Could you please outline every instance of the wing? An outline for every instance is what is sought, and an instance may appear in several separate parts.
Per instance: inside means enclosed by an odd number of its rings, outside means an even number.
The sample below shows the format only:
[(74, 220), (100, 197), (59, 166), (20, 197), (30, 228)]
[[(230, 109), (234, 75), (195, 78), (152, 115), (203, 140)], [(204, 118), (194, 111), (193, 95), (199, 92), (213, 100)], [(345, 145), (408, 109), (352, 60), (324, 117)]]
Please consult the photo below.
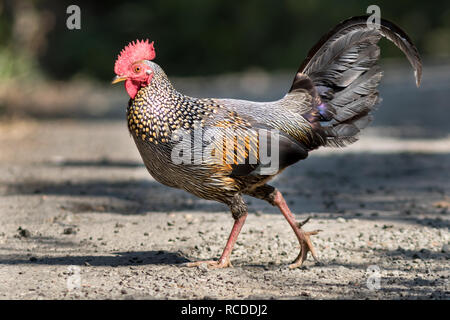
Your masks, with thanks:
[(286, 167), (298, 161), (307, 157), (308, 151), (305, 146), (287, 133), (267, 123), (263, 123), (264, 118), (255, 119), (255, 117), (235, 111), (238, 108), (232, 108), (214, 118), (215, 120), (208, 123), (205, 129), (204, 140), (208, 143), (203, 151), (206, 155), (205, 162), (218, 170), (225, 172), (232, 177), (255, 176), (271, 176), (277, 174)]

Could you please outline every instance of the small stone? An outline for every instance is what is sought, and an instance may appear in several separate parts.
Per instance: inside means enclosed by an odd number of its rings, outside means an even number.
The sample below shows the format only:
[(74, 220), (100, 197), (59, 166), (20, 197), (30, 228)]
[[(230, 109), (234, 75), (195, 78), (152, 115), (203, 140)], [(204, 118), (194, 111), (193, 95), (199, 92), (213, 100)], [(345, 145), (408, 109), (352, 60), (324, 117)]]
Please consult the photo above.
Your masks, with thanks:
[(441, 208), (448, 209), (450, 206), (450, 202), (445, 200), (443, 201), (439, 201), (432, 204), (433, 206), (437, 208)]
[(124, 289), (122, 289), (121, 292), (121, 294), (127, 294), (127, 291)]
[(63, 234), (68, 235), (72, 234), (76, 234), (76, 230), (74, 228), (70, 227), (66, 228), (65, 228), (63, 232)]
[(337, 220), (337, 222), (341, 223), (345, 223), (346, 221), (347, 220), (342, 217), (338, 217)]
[(205, 263), (201, 263), (203, 264), (199, 264), (198, 269), (204, 272), (208, 272), (209, 270), (208, 265)]
[(19, 226), (18, 231), (19, 231), (19, 235), (22, 237), (23, 237), (27, 238), (31, 236), (31, 232), (30, 231), (26, 229), (21, 229), (23, 228)]

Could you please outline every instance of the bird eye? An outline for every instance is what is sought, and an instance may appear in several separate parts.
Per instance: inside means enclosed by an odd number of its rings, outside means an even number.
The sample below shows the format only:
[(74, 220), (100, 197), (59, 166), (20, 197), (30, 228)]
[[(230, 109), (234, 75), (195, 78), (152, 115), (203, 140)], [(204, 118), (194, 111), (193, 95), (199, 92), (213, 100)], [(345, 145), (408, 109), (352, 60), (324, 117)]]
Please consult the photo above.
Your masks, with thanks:
[(137, 73), (139, 73), (141, 71), (141, 67), (139, 66), (135, 66), (134, 68), (134, 72)]

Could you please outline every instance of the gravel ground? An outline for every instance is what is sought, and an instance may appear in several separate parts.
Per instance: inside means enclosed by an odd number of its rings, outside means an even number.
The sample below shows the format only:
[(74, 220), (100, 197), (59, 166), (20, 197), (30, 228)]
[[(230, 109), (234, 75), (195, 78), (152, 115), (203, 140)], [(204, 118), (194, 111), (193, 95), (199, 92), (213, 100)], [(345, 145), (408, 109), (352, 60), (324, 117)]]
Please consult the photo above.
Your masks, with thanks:
[[(232, 225), (231, 215), (223, 205), (195, 198), (187, 193), (160, 185), (147, 174), (122, 119), (72, 118), (0, 121), (0, 299), (196, 299), (213, 298), (230, 299), (253, 298), (270, 299), (450, 299), (449, 270), (450, 138), (445, 117), (419, 117), (421, 106), (412, 103), (408, 106), (411, 117), (396, 117), (402, 110), (382, 106), (377, 114), (377, 121), (356, 144), (342, 150), (323, 149), (313, 153), (308, 159), (289, 168), (272, 183), (283, 192), (297, 219), (312, 217), (305, 230), (322, 229), (321, 233), (313, 238), (321, 263), (309, 259), (301, 269), (291, 270), (285, 267), (298, 255), (298, 244), (289, 226), (276, 209), (259, 200), (248, 199), (250, 213), (232, 255), (233, 268), (221, 270), (181, 267), (183, 262), (219, 257)], [(414, 90), (406, 86), (395, 91), (383, 90), (386, 101), (403, 95), (402, 90)], [(433, 93), (433, 99), (443, 99), (442, 92), (430, 85), (419, 94)], [(448, 106), (442, 103), (429, 105), (429, 109)], [(408, 96), (411, 101), (421, 101), (417, 96)], [(402, 119), (403, 123), (395, 123), (391, 119)]]
[[(401, 143), (387, 138), (378, 151), (372, 149), (379, 139), (368, 135), (352, 147), (343, 150), (321, 151), (284, 172), (273, 184), (283, 191), (298, 219), (313, 217), (304, 229), (323, 229), (313, 240), (320, 255), (321, 264), (308, 260), (302, 269), (290, 270), (285, 267), (298, 254), (298, 245), (292, 232), (282, 216), (272, 207), (259, 200), (249, 199), (250, 215), (232, 254), (234, 268), (223, 270), (179, 267), (181, 263), (199, 259), (218, 258), (232, 224), (232, 218), (225, 207), (158, 184), (148, 175), (122, 122), (108, 122), (40, 121), (0, 125), (1, 130), (9, 130), (8, 139), (0, 139), (1, 150), (10, 150), (21, 144), (13, 153), (2, 153), (0, 172), (0, 298), (14, 299), (107, 298), (226, 298), (426, 298), (449, 299), (449, 221), (448, 216), (450, 154), (442, 152), (415, 153), (411, 148), (425, 142), (412, 140), (402, 145), (408, 152), (390, 152), (383, 149)], [(366, 282), (379, 276), (380, 289), (370, 290)], [(71, 283), (80, 284), (80, 288), (71, 290)], [(449, 145), (450, 139), (443, 139), (442, 143)]]

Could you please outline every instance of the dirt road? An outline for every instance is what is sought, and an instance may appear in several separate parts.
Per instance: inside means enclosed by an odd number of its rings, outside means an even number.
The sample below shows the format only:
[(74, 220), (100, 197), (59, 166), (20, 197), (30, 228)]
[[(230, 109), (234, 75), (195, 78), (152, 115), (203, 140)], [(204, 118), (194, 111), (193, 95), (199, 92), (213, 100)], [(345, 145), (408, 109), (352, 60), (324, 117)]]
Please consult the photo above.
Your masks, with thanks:
[[(122, 119), (87, 119), (77, 118), (0, 121), (0, 299), (122, 299), (285, 298), (306, 299), (327, 298), (390, 299), (421, 298), (449, 299), (449, 263), (450, 139), (448, 129), (416, 116), (419, 107), (411, 107), (412, 135), (398, 134), (398, 130), (411, 125), (391, 123), (392, 117), (380, 110), (379, 119), (357, 144), (342, 150), (320, 150), (284, 172), (273, 184), (281, 190), (299, 219), (313, 217), (304, 229), (323, 229), (313, 240), (321, 260), (320, 265), (308, 260), (302, 269), (290, 270), (285, 267), (298, 253), (297, 242), (287, 223), (276, 209), (258, 200), (249, 199), (250, 214), (232, 256), (233, 268), (222, 270), (180, 267), (183, 262), (201, 259), (218, 258), (232, 224), (232, 217), (225, 207), (158, 184), (146, 172)], [(386, 89), (385, 100), (396, 96)], [(422, 120), (424, 127), (414, 126)]]

